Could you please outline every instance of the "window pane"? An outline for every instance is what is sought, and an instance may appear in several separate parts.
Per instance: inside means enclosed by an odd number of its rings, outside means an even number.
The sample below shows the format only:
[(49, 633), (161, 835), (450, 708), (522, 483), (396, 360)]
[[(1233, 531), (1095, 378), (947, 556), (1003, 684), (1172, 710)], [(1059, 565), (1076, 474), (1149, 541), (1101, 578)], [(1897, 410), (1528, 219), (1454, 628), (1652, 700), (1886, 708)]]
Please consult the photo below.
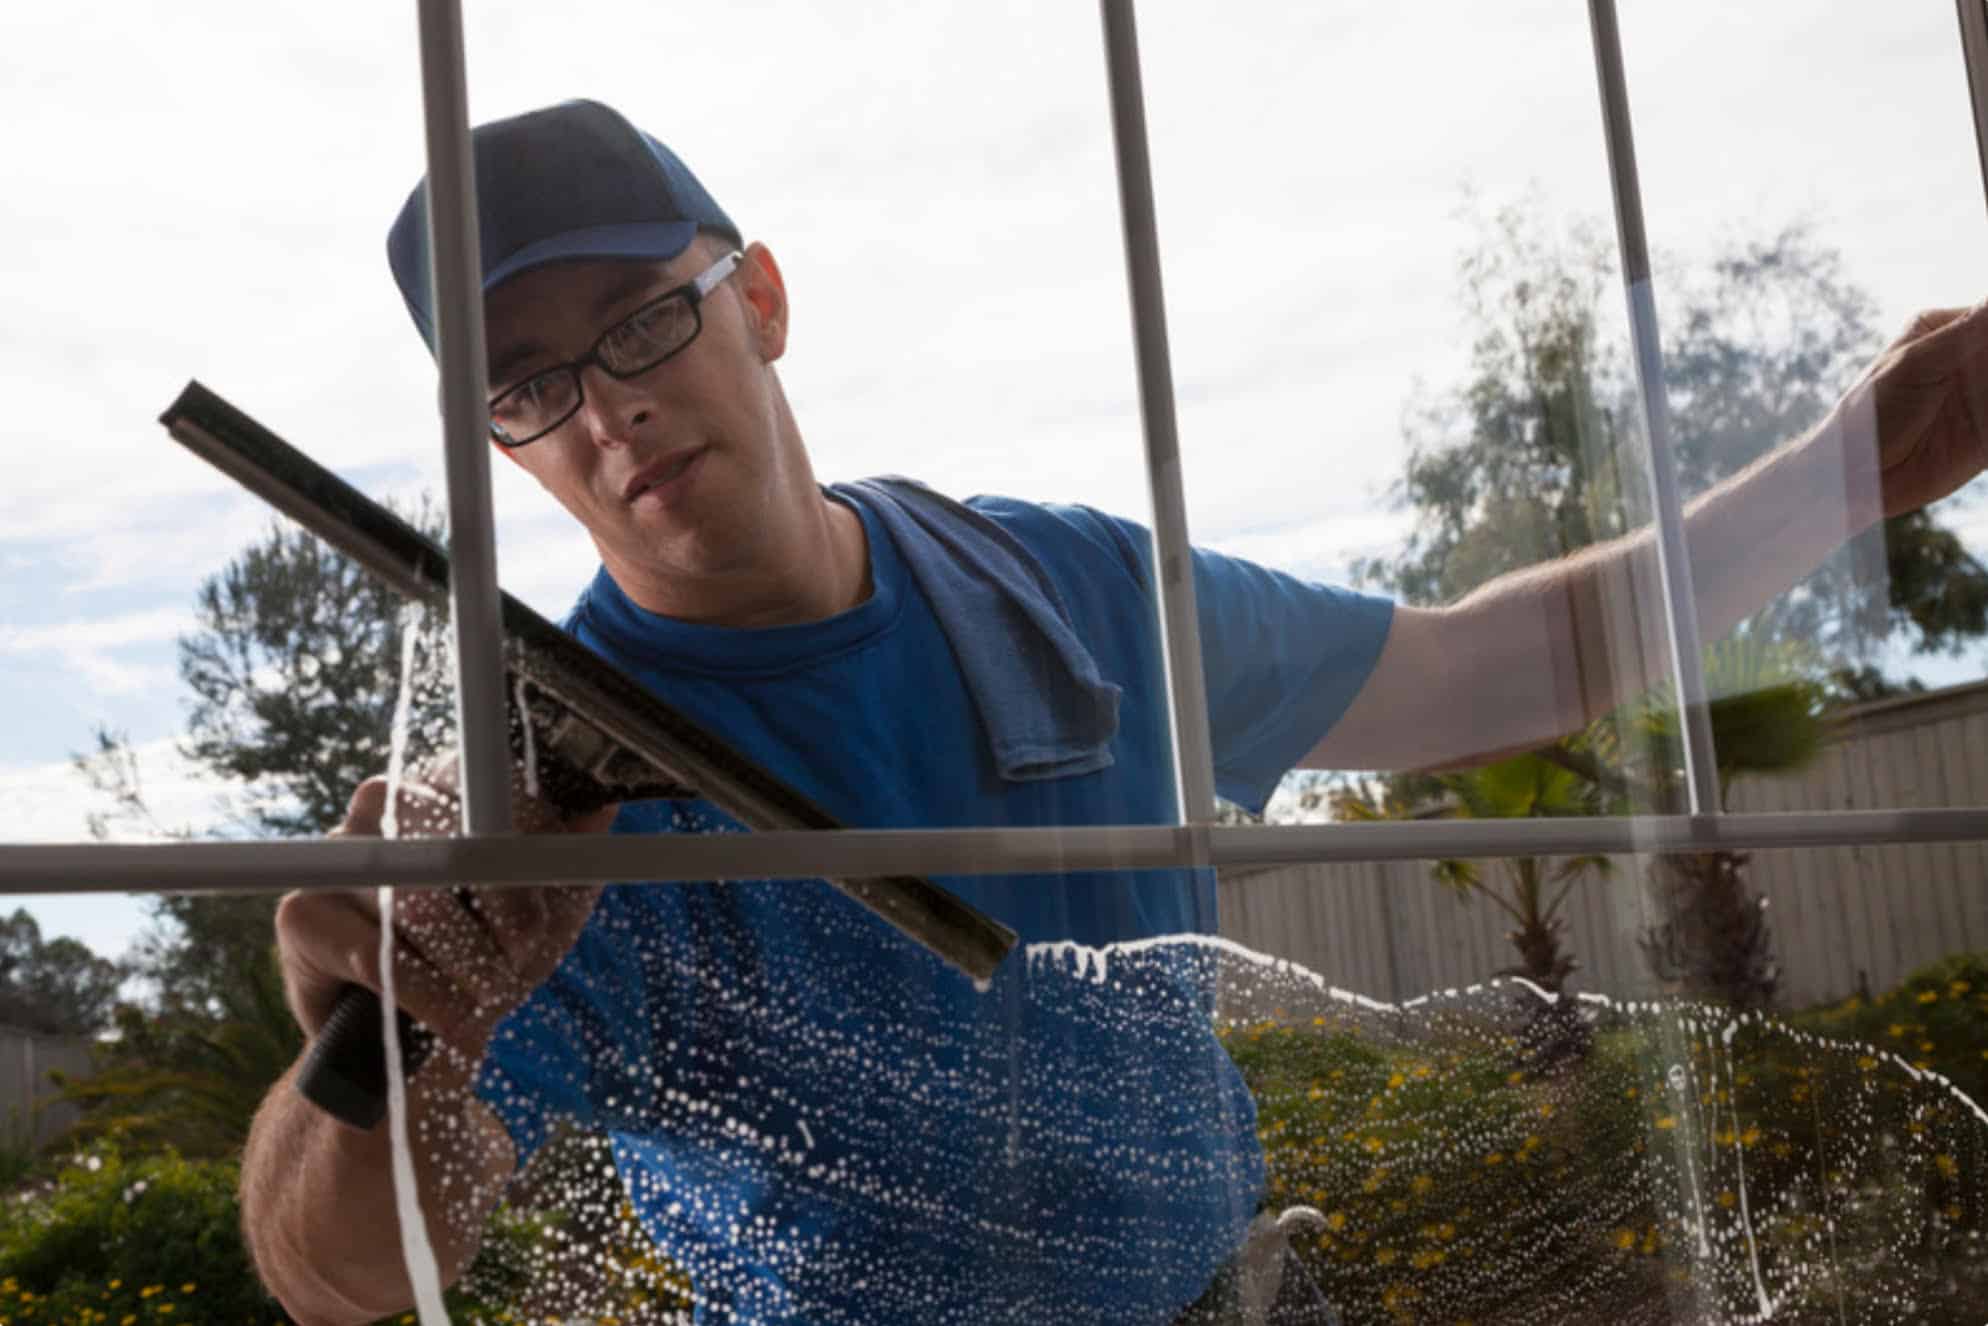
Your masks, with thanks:
[[(1948, 12), (1880, 13), (1855, 6), (1828, 6), (1797, 27), (1699, 2), (1682, 6), (1625, 5), (1624, 36), (1664, 339), (1675, 448), (1687, 496), (1706, 491), (1821, 424), (1815, 446), (1782, 451), (1768, 483), (1690, 530), (1709, 643), (1708, 683), (1720, 699), (1733, 807), (1758, 808), (1747, 771), (1806, 757), (1814, 743), (1791, 740), (1807, 722), (1758, 723), (1775, 690), (1799, 685), (1828, 723), (1861, 731), (1810, 769), (1818, 786), (1835, 772), (1838, 795), (1806, 798), (1817, 809), (1978, 806), (1984, 791), (1945, 774), (1942, 749), (1966, 750), (1964, 726), (1932, 715), (1970, 706), (1981, 684), (1984, 572), (1979, 482), (1927, 503), (1967, 476), (1926, 465), (1951, 414), (1940, 416), (1919, 461), (1894, 466), (1920, 425), (1857, 398), (1832, 414), (1836, 401), (1922, 310), (1972, 305), (1987, 274), (1976, 243), (1984, 199), (1956, 23)], [(1891, 519), (1881, 525), (1871, 477), (1884, 441)], [(1892, 848), (1901, 870), (1915, 854)]]
[[(1357, 587), (1361, 600), (1293, 588), (1304, 624), (1258, 612), (1241, 579), (1211, 568), (1203, 610), (1211, 702), (1232, 733), (1265, 690), (1302, 678), (1308, 702), (1271, 736), (1261, 723), (1217, 761), (1227, 799), (1259, 811), (1286, 766), (1303, 757), (1318, 770), (1282, 781), (1277, 816), (1325, 818), (1332, 793), (1360, 770), (1402, 775), (1558, 744), (1584, 760), (1605, 745), (1612, 760), (1650, 763), (1644, 732), (1654, 722), (1673, 732), (1660, 591), (1649, 557), (1604, 559), (1583, 576), (1530, 571), (1646, 526), (1649, 488), (1588, 28), (1582, 12), (1524, 4), (1479, 18), (1448, 16), (1440, 35), (1403, 16), (1290, 13), (1241, 23), (1176, 21), (1149, 38), (1156, 160), (1195, 538), (1202, 544), (1317, 584)], [(1374, 800), (1421, 810), (1442, 790), (1393, 777), (1373, 784)], [(1626, 804), (1655, 806), (1667, 768)], [(1210, 79), (1249, 95), (1203, 96)], [(1438, 622), (1427, 611), (1469, 601)]]

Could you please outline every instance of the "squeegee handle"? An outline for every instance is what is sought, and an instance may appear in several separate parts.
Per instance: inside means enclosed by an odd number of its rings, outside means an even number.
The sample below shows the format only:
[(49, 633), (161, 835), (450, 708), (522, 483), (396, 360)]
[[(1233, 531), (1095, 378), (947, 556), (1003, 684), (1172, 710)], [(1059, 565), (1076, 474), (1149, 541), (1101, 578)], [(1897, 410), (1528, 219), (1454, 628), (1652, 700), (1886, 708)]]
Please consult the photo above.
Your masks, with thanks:
[[(342, 1122), (369, 1132), (386, 1113), (388, 1084), (380, 995), (359, 984), (347, 984), (338, 996), (330, 1016), (318, 1032), (303, 1061), (296, 1082), (300, 1094)], [(410, 1077), (426, 1061), (435, 1038), (403, 1009), (397, 1011), (403, 1074)]]

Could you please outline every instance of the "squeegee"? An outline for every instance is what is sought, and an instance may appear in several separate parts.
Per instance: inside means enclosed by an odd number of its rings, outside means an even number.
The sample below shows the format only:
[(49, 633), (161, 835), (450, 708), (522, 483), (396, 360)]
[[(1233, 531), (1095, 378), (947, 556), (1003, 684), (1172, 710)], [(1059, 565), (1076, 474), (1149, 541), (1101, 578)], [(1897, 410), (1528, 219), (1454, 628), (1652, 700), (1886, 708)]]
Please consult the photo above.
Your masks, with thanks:
[[(531, 762), (537, 795), (568, 818), (615, 802), (702, 799), (752, 830), (829, 830), (843, 827), (831, 814), (516, 599), (503, 593), (500, 608), (511, 755)], [(160, 419), (175, 439), (412, 600), (447, 611), (449, 562), (441, 546), (199, 383), (191, 381)], [(970, 979), (984, 984), (1015, 944), (1017, 934), (930, 880), (912, 875), (826, 881)], [(387, 1074), (380, 1002), (374, 990), (348, 985), (311, 1046), (298, 1075), (299, 1090), (314, 1103), (356, 1128), (371, 1129), (385, 1111)], [(433, 1041), (400, 1011), (404, 1070), (410, 1074), (424, 1061)]]

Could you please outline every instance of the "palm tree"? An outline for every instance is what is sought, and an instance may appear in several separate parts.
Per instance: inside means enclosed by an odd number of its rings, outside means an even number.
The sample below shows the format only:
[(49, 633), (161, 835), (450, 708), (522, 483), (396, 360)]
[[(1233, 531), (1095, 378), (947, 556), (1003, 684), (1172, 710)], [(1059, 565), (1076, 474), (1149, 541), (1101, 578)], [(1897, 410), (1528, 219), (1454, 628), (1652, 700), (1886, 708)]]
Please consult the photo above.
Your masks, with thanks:
[[(1654, 973), (1674, 989), (1720, 1000), (1740, 1010), (1769, 1007), (1778, 987), (1779, 964), (1773, 957), (1765, 900), (1747, 889), (1748, 853), (1722, 849), (1699, 853), (1673, 853), (1654, 858), (1647, 875), (1664, 921), (1647, 929), (1639, 942)], [(1708, 651), (1707, 680), (1719, 697), (1709, 702), (1721, 811), (1727, 807), (1732, 786), (1741, 777), (1797, 772), (1818, 757), (1828, 733), (1823, 687), (1809, 679), (1790, 679), (1790, 649), (1740, 636)], [(1655, 791), (1660, 804), (1675, 806), (1681, 799), (1675, 708), (1647, 710), (1643, 726), (1660, 774)]]
[[(1335, 818), (1350, 820), (1417, 818), (1520, 818), (1588, 816), (1603, 811), (1606, 794), (1593, 779), (1535, 752), (1470, 769), (1390, 782), (1377, 789), (1365, 783), (1340, 792), (1334, 803)], [(1477, 860), (1444, 859), (1432, 866), (1432, 877), (1465, 901), (1480, 894), (1506, 913), (1515, 926), (1507, 935), (1520, 955), (1519, 963), (1497, 974), (1521, 976), (1551, 994), (1558, 994), (1579, 964), (1563, 947), (1564, 920), (1559, 914), (1571, 889), (1585, 878), (1607, 876), (1612, 866), (1606, 857), (1587, 855), (1556, 859), (1534, 856), (1504, 857), (1489, 874)]]
[[(1682, 754), (1675, 702), (1661, 689), (1574, 735), (1524, 755), (1465, 770), (1397, 775), (1340, 789), (1332, 797), (1333, 817), (1348, 820), (1463, 817), (1522, 818), (1675, 811), (1682, 803)], [(1675, 987), (1755, 1008), (1771, 1000), (1777, 975), (1762, 901), (1746, 892), (1746, 853), (1723, 851), (1661, 855), (1647, 871), (1666, 920), (1643, 935), (1642, 948), (1658, 976)], [(1737, 778), (1796, 771), (1816, 758), (1828, 731), (1811, 651), (1742, 631), (1706, 651), (1706, 678), (1715, 699), (1709, 704), (1722, 804)], [(1612, 862), (1599, 855), (1552, 859), (1505, 857), (1491, 875), (1477, 861), (1445, 860), (1435, 864), (1432, 877), (1465, 899), (1481, 894), (1503, 910), (1515, 924), (1508, 934), (1521, 960), (1498, 974), (1522, 976), (1549, 993), (1560, 993), (1579, 964), (1564, 947), (1563, 904), (1580, 880), (1610, 875)]]

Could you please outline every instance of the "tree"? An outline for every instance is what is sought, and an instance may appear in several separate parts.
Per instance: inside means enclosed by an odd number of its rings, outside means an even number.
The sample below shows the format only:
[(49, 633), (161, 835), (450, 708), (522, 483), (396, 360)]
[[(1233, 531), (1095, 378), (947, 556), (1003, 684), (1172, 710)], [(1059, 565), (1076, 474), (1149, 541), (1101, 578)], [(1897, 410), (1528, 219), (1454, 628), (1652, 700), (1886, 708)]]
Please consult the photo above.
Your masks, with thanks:
[[(1554, 237), (1531, 207), (1508, 207), (1487, 220), (1460, 268), (1464, 312), (1474, 330), (1468, 377), (1462, 386), (1411, 401), (1407, 462), (1393, 497), (1416, 514), (1415, 526), (1398, 554), (1359, 563), (1355, 577), (1419, 605), (1451, 602), (1493, 577), (1626, 533), (1649, 520), (1629, 349), (1604, 329), (1601, 300), (1618, 298), (1613, 251), (1591, 223)], [(1841, 257), (1799, 224), (1767, 238), (1733, 242), (1702, 270), (1666, 283), (1665, 385), (1680, 485), (1688, 497), (1729, 476), (1817, 422), (1880, 347), (1871, 297), (1843, 275)], [(1925, 510), (1891, 519), (1852, 544), (1753, 619), (1769, 635), (1816, 644), (1824, 666), (1854, 676), (1880, 641), (1902, 634), (1917, 652), (1956, 651), (1988, 631), (1988, 569)]]
[[(1409, 413), (1407, 463), (1394, 495), (1416, 518), (1400, 552), (1359, 565), (1355, 576), (1420, 604), (1453, 602), (1492, 577), (1622, 535), (1650, 520), (1629, 347), (1605, 330), (1601, 300), (1618, 298), (1613, 251), (1596, 225), (1581, 222), (1554, 236), (1531, 204), (1479, 218), (1480, 238), (1459, 265), (1464, 312), (1474, 331), (1467, 378), (1459, 388), (1418, 395)], [(1664, 356), (1674, 458), (1686, 497), (1708, 488), (1819, 421), (1880, 347), (1871, 297), (1844, 275), (1841, 257), (1799, 224), (1768, 237), (1731, 242), (1710, 264), (1668, 280)], [(1956, 651), (1988, 630), (1988, 570), (1927, 510), (1895, 517), (1855, 541), (1707, 653), (1713, 675), (1721, 647), (1799, 660), (1799, 670), (1771, 681), (1726, 669), (1710, 677), (1721, 792), (1741, 775), (1800, 767), (1822, 739), (1821, 704), (1894, 692), (1918, 683), (1884, 675), (1872, 661), (1877, 644), (1898, 637), (1918, 652)], [(1649, 879), (1667, 918), (1643, 937), (1645, 953), (1664, 980), (1752, 1008), (1771, 1000), (1776, 976), (1763, 908), (1747, 890), (1743, 853), (1676, 854), (1654, 862)], [(1583, 776), (1618, 804), (1673, 811), (1681, 804), (1682, 770), (1673, 703), (1660, 693), (1631, 702), (1578, 738), (1549, 744), (1537, 754)], [(1420, 805), (1415, 780), (1395, 776), (1387, 795), (1411, 808)]]
[[(1527, 754), (1468, 770), (1437, 775), (1404, 798), (1404, 785), (1340, 787), (1333, 795), (1334, 818), (1356, 821), (1396, 818), (1526, 818), (1584, 816), (1599, 812), (1606, 793), (1591, 779), (1539, 754)], [(1578, 855), (1557, 860), (1532, 856), (1505, 857), (1489, 875), (1476, 860), (1442, 859), (1432, 867), (1432, 877), (1465, 900), (1481, 895), (1507, 914), (1515, 928), (1507, 933), (1521, 961), (1497, 974), (1522, 976), (1550, 994), (1560, 994), (1578, 963), (1561, 945), (1565, 923), (1559, 914), (1570, 890), (1585, 878), (1606, 876), (1612, 869), (1606, 856)]]
[[(182, 752), (240, 788), (247, 799), (246, 819), (252, 832), (282, 837), (324, 832), (340, 822), (357, 783), (387, 766), (394, 708), (399, 694), (404, 632), (410, 618), (403, 599), (367, 571), (300, 528), (278, 521), (262, 538), (201, 585), (197, 597), (198, 630), (178, 640), (180, 675), (194, 695)], [(417, 694), (413, 729), (431, 735), (448, 717), (448, 697), (427, 687)], [(444, 646), (439, 623), (419, 617), (416, 650), (432, 657)], [(441, 521), (432, 504), (424, 502), (412, 519), (424, 532), (439, 537)]]
[[(1758, 1010), (1772, 1005), (1778, 987), (1779, 963), (1774, 959), (1765, 899), (1750, 892), (1746, 875), (1749, 853), (1723, 849), (1708, 852), (1663, 854), (1653, 859), (1647, 873), (1662, 920), (1646, 929), (1639, 942), (1654, 975), (1684, 993), (1718, 999), (1739, 1010)], [(1733, 784), (1742, 777), (1795, 772), (1818, 757), (1827, 734), (1827, 685), (1813, 678), (1812, 652), (1757, 630), (1735, 635), (1708, 650), (1705, 671), (1714, 698), (1709, 705), (1721, 808), (1725, 809)], [(1660, 784), (1644, 793), (1645, 801), (1672, 809), (1682, 802), (1677, 708), (1662, 692), (1644, 702), (1637, 723), (1641, 743), (1649, 750), (1648, 775)]]
[[(193, 694), (182, 751), (235, 790), (228, 832), (285, 837), (319, 833), (339, 824), (357, 783), (387, 766), (406, 646), (424, 678), (445, 646), (440, 621), (407, 612), (401, 599), (357, 565), (296, 527), (279, 522), (199, 588), (196, 630), (179, 640), (180, 672)], [(224, 1155), (241, 1144), (257, 1103), (297, 1055), (303, 1039), (286, 1006), (273, 941), (273, 895), (160, 895), (152, 901), (152, 926), (129, 954), (129, 970), (149, 987), (145, 1002), (116, 1009), (117, 1039), (101, 1048), (91, 1075), (67, 1080), (64, 1095), (86, 1107), (80, 1135), (107, 1132), (173, 1144), (189, 1154)], [(131, 830), (168, 838), (195, 837), (194, 830), (161, 825), (145, 800), (139, 764), (126, 734), (100, 728), (92, 752), (75, 756), (75, 766), (106, 807), (91, 817), (92, 834), (103, 840)], [(437, 740), (450, 698), (431, 685), (413, 692), (413, 756)], [(440, 514), (424, 500), (412, 520), (432, 537), (440, 538)]]
[[(280, 521), (199, 587), (196, 630), (178, 641), (180, 672), (194, 696), (181, 749), (234, 790), (230, 831), (284, 837), (323, 833), (340, 822), (357, 783), (387, 766), (408, 621), (418, 622), (412, 645), (422, 677), (445, 647), (441, 621), (407, 611), (405, 601), (359, 566), (298, 527)], [(225, 1015), (234, 992), (249, 988), (271, 942), (274, 899), (264, 896), (158, 896), (151, 907), (155, 927), (140, 940), (133, 955), (134, 972), (153, 987), (159, 1007)], [(106, 807), (90, 816), (91, 832), (102, 841), (132, 830), (158, 837), (190, 839), (192, 828), (161, 825), (146, 803), (139, 764), (126, 733), (98, 728), (93, 751), (73, 757), (76, 769)], [(415, 747), (431, 746), (448, 717), (448, 695), (426, 685), (416, 687), (410, 729)], [(406, 517), (431, 538), (443, 538), (443, 515), (424, 497)]]
[(126, 973), (120, 964), (97, 956), (85, 945), (70, 936), (44, 940), (38, 923), (28, 911), (18, 907), (10, 917), (0, 920), (0, 1023), (48, 1035), (91, 1035), (105, 1028)]

